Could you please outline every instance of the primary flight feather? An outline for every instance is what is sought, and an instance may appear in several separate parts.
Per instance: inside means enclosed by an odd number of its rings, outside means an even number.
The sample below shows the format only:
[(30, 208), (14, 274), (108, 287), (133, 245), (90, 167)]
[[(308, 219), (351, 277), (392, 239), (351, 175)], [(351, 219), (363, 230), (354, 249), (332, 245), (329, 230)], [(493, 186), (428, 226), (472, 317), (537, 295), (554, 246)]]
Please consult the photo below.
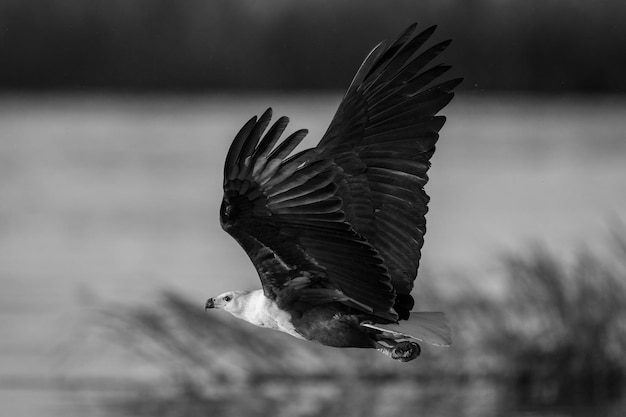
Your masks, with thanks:
[(224, 168), (224, 194), (220, 215), (221, 225), (247, 252), (261, 279), (262, 289), (254, 291), (232, 291), (207, 300), (206, 308), (219, 308), (256, 325), (276, 329), (297, 337), (336, 347), (374, 348), (399, 361), (412, 360), (420, 354), (419, 340), (443, 346), (451, 344), (450, 330), (442, 312), (411, 312), (414, 302), (411, 293), (416, 276), (426, 227), (425, 216), (429, 199), (424, 190), (431, 157), (445, 118), (436, 114), (454, 97), (452, 91), (462, 79), (455, 79), (432, 85), (434, 81), (451, 67), (443, 65), (428, 66), (451, 42), (445, 41), (428, 48), (421, 48), (434, 32), (435, 26), (418, 33), (414, 23), (392, 43), (382, 42), (367, 56), (350, 85), (328, 129), (317, 146), (289, 156), (306, 135), (307, 130), (298, 130), (279, 142), (289, 120), (282, 116), (270, 127), (272, 109), (249, 120), (237, 134), (228, 152)]

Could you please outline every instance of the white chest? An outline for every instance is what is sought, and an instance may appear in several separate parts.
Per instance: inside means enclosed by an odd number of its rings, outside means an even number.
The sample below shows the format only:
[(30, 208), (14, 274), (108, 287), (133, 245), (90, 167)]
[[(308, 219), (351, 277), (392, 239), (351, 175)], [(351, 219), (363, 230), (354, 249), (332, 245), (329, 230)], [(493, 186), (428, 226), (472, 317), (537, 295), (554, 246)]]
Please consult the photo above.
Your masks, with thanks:
[(248, 294), (248, 299), (245, 307), (241, 313), (234, 315), (257, 326), (277, 330), (291, 335), (297, 338), (303, 339), (302, 335), (297, 332), (291, 322), (291, 318), (290, 314), (280, 309), (275, 302), (265, 297), (261, 289)]

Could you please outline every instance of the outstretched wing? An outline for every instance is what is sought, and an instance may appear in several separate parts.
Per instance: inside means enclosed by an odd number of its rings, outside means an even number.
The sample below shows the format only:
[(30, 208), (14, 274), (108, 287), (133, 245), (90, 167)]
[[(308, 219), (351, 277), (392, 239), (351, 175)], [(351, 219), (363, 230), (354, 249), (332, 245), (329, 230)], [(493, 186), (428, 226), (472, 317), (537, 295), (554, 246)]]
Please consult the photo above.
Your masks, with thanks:
[(286, 307), (295, 297), (300, 304), (312, 304), (337, 301), (390, 320), (397, 319), (392, 309), (395, 297), (387, 270), (376, 250), (345, 221), (344, 202), (337, 194), (343, 171), (331, 158), (320, 157), (320, 149), (308, 149), (289, 158), (287, 157), (306, 135), (305, 129), (297, 131), (275, 146), (289, 119), (281, 117), (260, 139), (270, 122), (271, 108), (258, 119), (254, 117), (246, 123), (234, 140), (228, 153), (224, 171), (224, 198), (221, 210), (222, 227), (235, 238), (247, 252), (260, 275), (265, 295)]
[(443, 42), (419, 53), (420, 48), (433, 33), (434, 27), (416, 34), (414, 24), (389, 45), (382, 43), (370, 53), (355, 76), (328, 130), (317, 147), (287, 157), (306, 135), (304, 130), (297, 131), (275, 146), (287, 123), (287, 118), (279, 118), (263, 137), (272, 116), (269, 110), (258, 119), (254, 116), (239, 132), (228, 153), (224, 175), (224, 199), (221, 211), (222, 225), (246, 250), (260, 275), (265, 295), (286, 304), (286, 293), (295, 296), (300, 302), (315, 303), (338, 301), (390, 320), (408, 317), (414, 302), (410, 294), (417, 271), (423, 239), (428, 198), (423, 189), (426, 184), (430, 158), (445, 118), (436, 115), (452, 98), (451, 91), (461, 80), (453, 80), (429, 87), (432, 81), (450, 68), (442, 65), (424, 69), (450, 42)]
[(429, 198), (423, 189), (428, 180), (429, 161), (434, 152), (439, 132), (445, 121), (445, 117), (436, 115), (453, 97), (452, 89), (460, 83), (462, 79), (455, 79), (428, 87), (432, 82), (451, 67), (443, 65), (428, 66), (451, 42), (443, 41), (423, 51), (419, 50), (435, 31), (434, 26), (417, 33), (415, 24), (406, 29), (392, 44), (380, 43), (366, 58), (346, 93), (330, 126), (318, 146), (322, 157), (331, 158), (343, 169), (343, 180), (337, 194), (344, 200), (346, 221), (378, 251), (388, 269), (397, 297), (394, 308), (402, 319), (407, 319), (414, 302), (410, 295), (417, 273), (426, 227), (425, 215)]

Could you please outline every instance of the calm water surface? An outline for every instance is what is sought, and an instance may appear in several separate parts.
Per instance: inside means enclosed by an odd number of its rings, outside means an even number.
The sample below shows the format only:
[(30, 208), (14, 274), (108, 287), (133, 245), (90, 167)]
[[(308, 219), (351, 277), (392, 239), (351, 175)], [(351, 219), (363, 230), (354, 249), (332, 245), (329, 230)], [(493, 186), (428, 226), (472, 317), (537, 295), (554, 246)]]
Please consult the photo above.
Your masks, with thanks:
[[(151, 302), (165, 286), (197, 298), (199, 307), (207, 297), (228, 289), (258, 287), (255, 272), (239, 247), (219, 227), (218, 216), (223, 158), (232, 138), (246, 119), (272, 105), (276, 113), (291, 116), (291, 129), (310, 128), (308, 145), (314, 145), (324, 132), (338, 103), (339, 95), (177, 97), (173, 98), (49, 97), (0, 98), (0, 335), (0, 403), (10, 416), (65, 415), (82, 401), (58, 388), (57, 381), (88, 377), (150, 378), (150, 371), (128, 363), (123, 354), (102, 356), (86, 331), (95, 310), (111, 303)], [(427, 190), (432, 198), (422, 268), (431, 272), (458, 271), (486, 280), (497, 273), (494, 262), (497, 253), (522, 250), (529, 242), (538, 241), (564, 255), (583, 245), (601, 250), (606, 235), (615, 224), (626, 223), (626, 101), (616, 99), (473, 97), (460, 95), (444, 113), (449, 117), (433, 161)], [(92, 415), (97, 412), (83, 404), (76, 415)]]

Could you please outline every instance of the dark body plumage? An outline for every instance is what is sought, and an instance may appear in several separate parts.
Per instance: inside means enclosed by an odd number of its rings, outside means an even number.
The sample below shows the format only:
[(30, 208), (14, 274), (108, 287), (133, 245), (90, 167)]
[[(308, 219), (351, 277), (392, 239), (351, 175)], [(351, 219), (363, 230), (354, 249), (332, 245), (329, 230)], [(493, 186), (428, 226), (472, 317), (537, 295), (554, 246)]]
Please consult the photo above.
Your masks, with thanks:
[(424, 236), (428, 197), (424, 191), (430, 161), (445, 117), (436, 115), (453, 97), (452, 89), (462, 80), (454, 79), (431, 86), (432, 82), (451, 67), (442, 65), (426, 66), (449, 45), (449, 40), (419, 51), (433, 33), (434, 26), (418, 34), (413, 24), (392, 43), (381, 42), (366, 58), (345, 95), (327, 131), (317, 146), (288, 157), (306, 134), (306, 130), (298, 130), (276, 145), (289, 120), (282, 116), (269, 129), (271, 109), (247, 122), (233, 141), (224, 167), (224, 197), (220, 215), (222, 227), (237, 240), (249, 255), (260, 276), (265, 296), (289, 313), (295, 330), (306, 339), (337, 347), (374, 347), (381, 336), (379, 331), (360, 325), (364, 323), (390, 324), (408, 318), (414, 302), (410, 294), (417, 273)]

